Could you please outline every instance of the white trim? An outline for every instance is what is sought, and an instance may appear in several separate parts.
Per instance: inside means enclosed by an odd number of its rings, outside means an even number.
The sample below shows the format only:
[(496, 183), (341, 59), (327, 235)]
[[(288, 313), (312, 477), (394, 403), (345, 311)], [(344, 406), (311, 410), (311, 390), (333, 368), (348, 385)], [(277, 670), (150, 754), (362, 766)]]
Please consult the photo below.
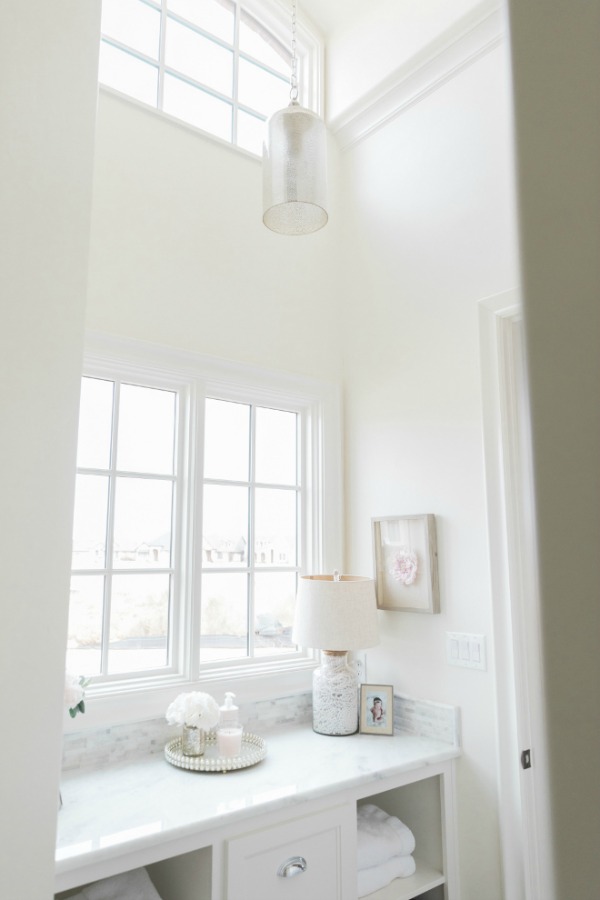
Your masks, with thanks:
[[(549, 845), (546, 829), (549, 820), (543, 786), (546, 766), (543, 721), (543, 705), (536, 557), (532, 520), (533, 511), (525, 364), (520, 303), (515, 290), (482, 300), (479, 306), (484, 436), (496, 672), (497, 709), (499, 730), (498, 747), (501, 798), (500, 809), (505, 896), (511, 900), (533, 900), (550, 895), (544, 880), (549, 869), (542, 850)], [(533, 768), (522, 770), (519, 755), (524, 748), (532, 751)]]
[(479, 314), (484, 441), (490, 556), (490, 569), (493, 610), (494, 654), (496, 662), (496, 695), (498, 727), (499, 792), (503, 801), (499, 803), (505, 895), (513, 900), (525, 900), (523, 862), (523, 828), (518, 766), (517, 704), (508, 564), (505, 468), (503, 448), (503, 428), (501, 416), (501, 385), (498, 331), (503, 319), (519, 314), (516, 291), (507, 292), (479, 302)]
[(328, 126), (337, 139), (340, 149), (345, 150), (355, 145), (442, 86), (459, 73), (502, 43), (506, 30), (504, 7), (496, 0), (483, 0), (472, 13), (464, 17), (456, 24), (349, 108), (328, 122)]
[[(300, 102), (321, 116), (324, 105), (323, 77), (324, 43), (322, 36), (312, 22), (308, 24), (303, 17), (297, 17), (296, 28), (299, 70)], [(291, 4), (281, 2), (281, 0), (240, 0), (240, 4), (273, 31), (285, 46), (291, 44)]]
[(169, 124), (210, 142), (230, 152), (244, 156), (255, 163), (260, 164), (261, 160), (259, 156), (244, 148), (233, 144), (229, 141), (212, 134), (186, 121), (148, 104), (138, 99), (121, 92), (105, 84), (99, 83), (99, 96), (105, 95), (125, 105), (132, 105), (140, 112), (158, 119), (162, 119)]

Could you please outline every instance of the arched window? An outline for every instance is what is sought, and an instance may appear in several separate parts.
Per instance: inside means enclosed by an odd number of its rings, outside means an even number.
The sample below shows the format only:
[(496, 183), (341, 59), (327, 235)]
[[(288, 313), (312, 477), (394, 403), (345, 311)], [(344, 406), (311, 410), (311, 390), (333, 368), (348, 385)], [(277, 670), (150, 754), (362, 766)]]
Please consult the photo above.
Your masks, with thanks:
[[(250, 152), (260, 154), (265, 120), (275, 111), (289, 103), (289, 79), (291, 63), (291, 21), (266, 3), (258, 6), (255, 0), (103, 0), (99, 80), (105, 85)], [(298, 71), (301, 103), (318, 111), (318, 44), (299, 24), (297, 38)]]

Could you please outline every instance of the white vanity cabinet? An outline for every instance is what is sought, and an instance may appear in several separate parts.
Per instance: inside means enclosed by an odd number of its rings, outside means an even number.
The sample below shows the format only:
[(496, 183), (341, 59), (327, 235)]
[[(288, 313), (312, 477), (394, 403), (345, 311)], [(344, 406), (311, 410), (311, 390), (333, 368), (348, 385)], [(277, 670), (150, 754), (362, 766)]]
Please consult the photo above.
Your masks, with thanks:
[[(427, 900), (457, 900), (453, 815), (452, 762), (394, 778), (382, 776), (378, 781), (376, 794), (371, 784), (369, 793), (363, 788), (342, 790), (340, 796), (348, 801), (330, 809), (249, 831), (226, 842), (225, 884), (221, 900), (357, 900), (356, 846), (356, 811), (361, 803), (373, 803), (410, 826), (415, 836), (416, 873), (411, 877), (395, 879), (389, 886), (368, 895), (368, 900), (411, 900), (420, 896)], [(290, 868), (289, 874), (283, 874), (287, 864)]]
[(268, 758), (250, 769), (225, 773), (188, 772), (173, 768), (159, 754), (105, 769), (76, 773), (62, 781), (63, 804), (58, 821), (56, 900), (66, 900), (85, 884), (141, 866), (146, 866), (162, 900), (357, 900), (356, 841), (358, 804), (369, 802), (400, 818), (415, 834), (417, 872), (369, 895), (369, 900), (459, 900), (454, 819), (454, 761), (461, 751), (452, 744), (400, 733), (392, 737), (357, 735), (346, 738), (325, 738), (300, 725), (267, 735)]

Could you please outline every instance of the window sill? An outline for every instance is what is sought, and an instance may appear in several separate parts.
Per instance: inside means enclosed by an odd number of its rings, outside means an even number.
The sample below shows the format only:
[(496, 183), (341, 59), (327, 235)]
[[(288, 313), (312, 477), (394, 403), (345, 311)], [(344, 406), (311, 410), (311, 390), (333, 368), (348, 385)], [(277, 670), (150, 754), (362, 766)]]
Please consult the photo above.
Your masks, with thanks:
[(191, 135), (209, 142), (223, 149), (230, 151), (262, 166), (262, 157), (252, 152), (208, 132), (192, 124), (125, 94), (107, 85), (99, 84), (99, 93), (101, 98), (104, 96), (127, 106), (131, 106), (155, 119), (176, 127)]
[(118, 693), (111, 693), (106, 690), (89, 691), (85, 699), (86, 711), (84, 715), (78, 715), (73, 719), (65, 714), (64, 734), (69, 734), (164, 717), (168, 705), (180, 693), (190, 691), (206, 691), (221, 704), (225, 691), (230, 690), (235, 694), (237, 705), (279, 699), (283, 696), (292, 696), (312, 691), (312, 674), (317, 661), (304, 659), (296, 666), (285, 671), (281, 669), (260, 673), (245, 671), (238, 668), (234, 671), (222, 671), (219, 676), (203, 678), (195, 682), (175, 681), (168, 684), (150, 685), (145, 689), (120, 689)]

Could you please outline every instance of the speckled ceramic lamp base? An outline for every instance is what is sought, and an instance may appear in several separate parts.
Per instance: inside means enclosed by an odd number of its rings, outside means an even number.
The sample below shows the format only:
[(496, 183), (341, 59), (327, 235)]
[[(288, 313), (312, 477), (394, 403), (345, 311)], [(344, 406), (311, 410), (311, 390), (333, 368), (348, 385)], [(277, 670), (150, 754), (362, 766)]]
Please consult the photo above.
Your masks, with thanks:
[(358, 731), (358, 699), (356, 674), (348, 664), (347, 652), (343, 651), (322, 651), (321, 666), (313, 672), (313, 731), (325, 735), (349, 735)]

